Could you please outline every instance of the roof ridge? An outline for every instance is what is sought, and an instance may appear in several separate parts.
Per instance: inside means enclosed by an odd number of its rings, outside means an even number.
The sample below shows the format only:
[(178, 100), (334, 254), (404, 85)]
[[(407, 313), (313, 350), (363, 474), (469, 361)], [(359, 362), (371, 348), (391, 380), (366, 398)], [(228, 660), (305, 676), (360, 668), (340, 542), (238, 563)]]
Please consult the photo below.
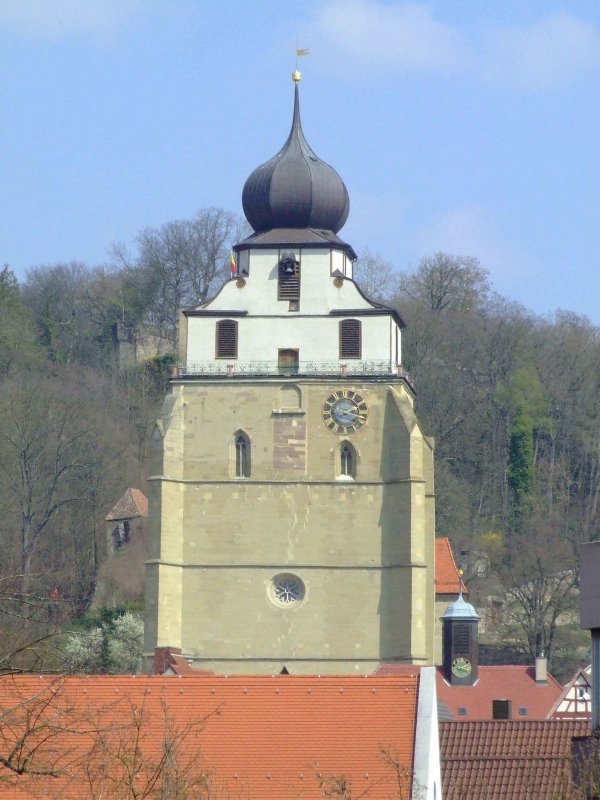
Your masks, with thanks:
[(441, 758), (442, 762), (479, 762), (484, 761), (488, 762), (495, 761), (521, 761), (531, 759), (537, 761), (564, 761), (570, 758), (569, 754), (564, 753), (551, 755), (544, 754), (540, 756), (534, 751), (514, 755), (504, 755), (500, 754), (455, 756), (444, 756)]

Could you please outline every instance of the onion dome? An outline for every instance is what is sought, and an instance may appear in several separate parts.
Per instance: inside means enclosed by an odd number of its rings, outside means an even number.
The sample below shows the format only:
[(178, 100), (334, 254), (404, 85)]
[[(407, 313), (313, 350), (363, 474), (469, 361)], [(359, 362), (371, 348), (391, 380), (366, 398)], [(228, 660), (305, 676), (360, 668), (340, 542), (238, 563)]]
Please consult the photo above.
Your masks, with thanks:
[(345, 223), (349, 212), (349, 199), (347, 190), (338, 173), (315, 154), (306, 141), (302, 130), (300, 118), (298, 83), (301, 75), (297, 72), (292, 75), (295, 82), (295, 94), (293, 120), (289, 137), (280, 151), (268, 161), (254, 170), (245, 183), (242, 196), (243, 210), (248, 221), (256, 233), (278, 228), (313, 228), (337, 233)]

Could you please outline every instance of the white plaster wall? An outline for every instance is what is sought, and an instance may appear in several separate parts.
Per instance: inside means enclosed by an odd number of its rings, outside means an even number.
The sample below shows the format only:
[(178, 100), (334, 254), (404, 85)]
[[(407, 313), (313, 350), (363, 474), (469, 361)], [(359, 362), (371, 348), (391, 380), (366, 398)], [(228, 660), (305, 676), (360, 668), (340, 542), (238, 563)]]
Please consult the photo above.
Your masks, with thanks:
[[(343, 251), (326, 249), (295, 249), (289, 248), (250, 251), (248, 269), (249, 275), (245, 276), (246, 286), (238, 288), (235, 280), (228, 281), (214, 299), (203, 307), (214, 311), (235, 309), (250, 311), (254, 314), (270, 314), (287, 313), (288, 301), (277, 300), (278, 274), (278, 264), (281, 252), (293, 252), (300, 263), (301, 280), (300, 299), (300, 312), (307, 314), (327, 314), (331, 309), (344, 308), (370, 308), (371, 304), (362, 297), (355, 284), (348, 278), (340, 288), (335, 287), (332, 275), (332, 267), (351, 276), (351, 264)], [(240, 258), (239, 269), (245, 268), (245, 259)]]
[(422, 667), (420, 671), (414, 750), (412, 800), (442, 800), (442, 786), (439, 741), (439, 725), (437, 709), (436, 676), (436, 667)]
[[(350, 365), (356, 359), (339, 359), (339, 324), (342, 319), (351, 318), (360, 319), (362, 326), (362, 358), (356, 361), (395, 362), (395, 355), (393, 351), (395, 322), (388, 316), (358, 317), (306, 317), (290, 312), (284, 317), (235, 317), (238, 324), (238, 362), (277, 361), (279, 349), (299, 349), (299, 362), (322, 362), (341, 361)], [(219, 317), (189, 317), (188, 322), (188, 343), (186, 364), (191, 368), (193, 364), (211, 361), (233, 363), (235, 359), (215, 359), (215, 345), (216, 327)]]
[[(361, 295), (356, 285), (348, 278), (338, 288), (334, 284), (333, 269), (351, 274), (351, 263), (344, 251), (337, 249), (303, 249), (290, 247), (270, 250), (253, 250), (241, 252), (238, 267), (249, 272), (241, 287), (236, 279), (229, 280), (217, 295), (201, 308), (215, 312), (223, 311), (223, 316), (189, 317), (187, 321), (187, 341), (184, 359), (189, 369), (193, 371), (193, 365), (212, 361), (223, 366), (235, 359), (215, 359), (216, 325), (219, 319), (234, 318), (238, 324), (238, 363), (259, 362), (277, 362), (279, 349), (299, 349), (299, 362), (339, 362), (339, 323), (342, 318), (359, 318), (362, 325), (362, 357), (359, 361), (400, 363), (399, 343), (401, 339), (392, 315), (366, 316), (348, 314), (343, 317), (329, 315), (331, 310), (370, 310), (374, 306)], [(289, 311), (289, 301), (277, 300), (278, 264), (283, 252), (292, 253), (300, 261), (301, 279), (299, 311)], [(247, 317), (229, 317), (228, 312), (245, 310)], [(351, 367), (352, 359), (341, 359)]]

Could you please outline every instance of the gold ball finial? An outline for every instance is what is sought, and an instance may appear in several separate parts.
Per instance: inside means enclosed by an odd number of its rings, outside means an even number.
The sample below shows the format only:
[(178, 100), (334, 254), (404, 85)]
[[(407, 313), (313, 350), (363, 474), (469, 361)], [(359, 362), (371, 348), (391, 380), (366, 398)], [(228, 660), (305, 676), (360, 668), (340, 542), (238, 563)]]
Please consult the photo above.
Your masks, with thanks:
[(295, 70), (292, 74), (292, 79), (295, 84), (299, 83), (301, 79), (301, 73), (299, 70)]

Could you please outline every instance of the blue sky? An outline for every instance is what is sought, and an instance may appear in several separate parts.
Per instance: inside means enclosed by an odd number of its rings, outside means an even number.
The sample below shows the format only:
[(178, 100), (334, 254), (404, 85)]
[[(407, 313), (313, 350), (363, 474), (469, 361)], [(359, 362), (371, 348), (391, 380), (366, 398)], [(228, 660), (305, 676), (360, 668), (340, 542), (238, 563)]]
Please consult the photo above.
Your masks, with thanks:
[(300, 62), (302, 119), (306, 137), (315, 151), (338, 170), (350, 192), (351, 214), (340, 235), (358, 250), (368, 246), (403, 271), (437, 250), (478, 257), (498, 291), (541, 315), (568, 308), (600, 324), (598, 241), (600, 230), (600, 4), (595, 0), (539, 0), (396, 2), (381, 0), (327, 0), (290, 4), (265, 0), (217, 2), (198, 0), (0, 0), (0, 153), (3, 190), (0, 201), (0, 259), (22, 277), (30, 266), (78, 259), (92, 265), (110, 262), (110, 246), (117, 241), (133, 246), (139, 229), (190, 216), (198, 209), (216, 205), (241, 214), (241, 189), (250, 171), (278, 151), (290, 129), (293, 93), (291, 79), (296, 45), (311, 50)]

